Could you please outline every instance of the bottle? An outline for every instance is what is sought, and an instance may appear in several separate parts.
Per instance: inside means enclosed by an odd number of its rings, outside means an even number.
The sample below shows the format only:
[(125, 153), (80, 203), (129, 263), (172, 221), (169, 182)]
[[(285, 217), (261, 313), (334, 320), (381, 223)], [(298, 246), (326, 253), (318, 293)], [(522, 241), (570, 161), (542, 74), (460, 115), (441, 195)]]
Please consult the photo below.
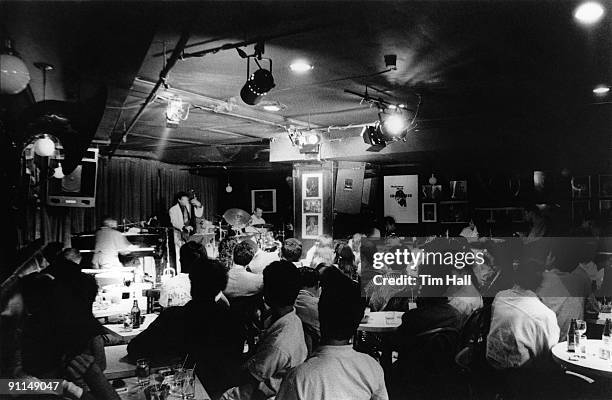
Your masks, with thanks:
[(602, 335), (602, 345), (600, 349), (600, 358), (605, 360), (609, 360), (611, 355), (612, 333), (612, 320), (609, 318), (607, 318), (604, 327)]
[(567, 340), (568, 346), (566, 351), (574, 353), (576, 350), (576, 336), (577, 332), (576, 328), (577, 326), (576, 319), (571, 319)]
[(172, 297), (168, 297), (167, 305), (167, 309), (168, 308), (172, 307)]
[(137, 300), (134, 300), (134, 304), (131, 310), (132, 327), (137, 330), (140, 326), (140, 311)]

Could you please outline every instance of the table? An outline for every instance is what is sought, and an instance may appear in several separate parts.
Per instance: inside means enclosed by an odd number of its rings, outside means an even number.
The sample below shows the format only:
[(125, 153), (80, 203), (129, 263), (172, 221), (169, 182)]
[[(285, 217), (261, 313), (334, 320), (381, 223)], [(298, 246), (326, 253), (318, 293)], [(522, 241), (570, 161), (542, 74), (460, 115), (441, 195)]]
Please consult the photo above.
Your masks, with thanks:
[[(120, 345), (118, 346), (110, 346), (105, 348), (107, 367), (104, 373), (105, 377), (109, 380), (119, 379), (123, 379), (129, 391), (119, 393), (120, 398), (124, 400), (145, 400), (144, 392), (136, 390), (137, 382), (137, 378), (135, 378), (135, 365), (131, 363), (127, 360), (127, 345)], [(211, 400), (200, 380), (196, 377), (195, 387), (196, 393), (195, 400)], [(173, 399), (172, 395), (169, 399)]]
[(551, 351), (554, 360), (568, 370), (580, 373), (589, 376), (597, 376), (612, 379), (612, 360), (604, 360), (599, 357), (599, 349), (602, 344), (601, 340), (588, 339), (587, 344), (587, 349), (586, 358), (575, 358), (580, 353), (567, 353), (567, 342), (561, 342), (552, 347)]
[[(115, 316), (119, 316), (130, 312), (133, 305), (134, 298), (128, 299), (122, 299), (117, 303), (113, 303), (109, 304), (107, 308), (101, 308), (95, 303), (93, 304), (92, 309), (93, 316), (96, 318), (109, 318)], [(140, 309), (146, 311), (147, 307), (147, 298), (143, 296), (137, 297), (138, 303)]]
[(104, 329), (110, 334), (120, 339), (124, 343), (128, 343), (135, 337), (147, 328), (158, 316), (157, 314), (146, 314), (144, 323), (137, 329), (133, 329), (128, 331), (123, 328), (123, 323), (113, 324), (107, 324), (103, 325)]
[[(368, 318), (366, 322), (359, 325), (358, 330), (366, 332), (379, 333), (387, 333), (396, 331), (401, 324), (401, 319), (404, 312), (397, 312), (389, 311), (387, 312), (371, 312), (367, 314)], [(395, 316), (392, 323), (387, 323), (386, 317), (391, 315)]]

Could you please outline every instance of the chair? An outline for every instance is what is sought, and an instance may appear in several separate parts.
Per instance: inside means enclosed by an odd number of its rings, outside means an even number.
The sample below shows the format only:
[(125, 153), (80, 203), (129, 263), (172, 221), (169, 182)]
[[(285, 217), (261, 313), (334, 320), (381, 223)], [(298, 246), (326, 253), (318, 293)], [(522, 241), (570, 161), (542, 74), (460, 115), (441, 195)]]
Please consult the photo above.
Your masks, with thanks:
[(230, 313), (235, 320), (239, 322), (242, 327), (242, 337), (246, 342), (248, 346), (248, 352), (252, 353), (255, 347), (257, 338), (262, 328), (262, 325), (260, 315), (260, 310), (263, 309), (263, 299), (262, 295), (250, 296), (229, 298), (230, 306)]

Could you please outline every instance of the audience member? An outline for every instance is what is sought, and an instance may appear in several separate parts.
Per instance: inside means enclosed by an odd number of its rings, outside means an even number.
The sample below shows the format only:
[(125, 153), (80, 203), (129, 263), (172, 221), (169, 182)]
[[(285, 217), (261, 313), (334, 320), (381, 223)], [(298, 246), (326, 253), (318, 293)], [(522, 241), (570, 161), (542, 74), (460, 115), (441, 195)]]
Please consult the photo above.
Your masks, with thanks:
[(264, 285), (264, 298), (267, 304), (271, 309), (271, 316), (266, 323), (267, 327), (260, 339), (256, 352), (248, 360), (239, 378), (240, 384), (224, 393), (222, 399), (248, 399), (267, 398), (275, 396), (283, 379), (290, 369), (300, 364), (306, 359), (307, 351), (302, 324), (295, 311), (294, 306), (300, 287), (300, 277), (297, 269), (290, 261), (282, 260), (271, 264), (263, 271)]
[(309, 267), (299, 267), (300, 279), (300, 284), (301, 288), (298, 294), (295, 305), (296, 313), (301, 320), (305, 331), (305, 338), (309, 355), (316, 347), (320, 339), (320, 335), (318, 311), (319, 291), (319, 272)]
[(334, 262), (342, 272), (355, 282), (360, 282), (360, 278), (355, 263), (355, 257), (350, 247), (346, 244), (339, 244), (336, 249)]
[(154, 360), (165, 361), (179, 358), (183, 360), (188, 353), (191, 361), (197, 363), (197, 373), (201, 380), (206, 383), (207, 391), (215, 398), (232, 385), (231, 378), (239, 367), (240, 357), (243, 343), (239, 335), (240, 329), (237, 321), (233, 320), (228, 309), (215, 301), (219, 292), (224, 289), (228, 281), (228, 276), (223, 264), (218, 261), (198, 258), (192, 262), (189, 276), (191, 283), (191, 300), (183, 306), (166, 308), (147, 329), (135, 337), (128, 345), (128, 354), (131, 359), (146, 357)]
[(319, 249), (327, 248), (333, 250), (333, 238), (329, 235), (322, 235), (317, 239), (315, 243), (307, 252), (305, 257), (303, 261), (304, 266), (311, 266), (314, 258)]
[(300, 261), (302, 254), (302, 243), (297, 239), (291, 238), (285, 240), (281, 248), (281, 258), (288, 261), (292, 262), (297, 268), (302, 266)]
[(193, 263), (199, 260), (204, 260), (208, 258), (205, 248), (199, 243), (193, 241), (189, 241), (181, 246), (179, 254), (179, 261), (181, 265), (181, 272), (173, 277), (163, 281), (160, 290), (159, 304), (164, 307), (173, 306), (180, 306), (184, 305), (191, 300), (190, 291), (191, 291), (189, 275), (191, 273)]
[(309, 359), (292, 370), (283, 380), (276, 398), (280, 400), (305, 399), (328, 399), (375, 400), (388, 399), (382, 368), (372, 357), (354, 350), (350, 342), (364, 314), (364, 307), (358, 286), (344, 275), (335, 275), (332, 284), (323, 288), (318, 307), (319, 311), (322, 337), (322, 344)]
[(541, 366), (550, 353), (550, 348), (557, 343), (560, 335), (556, 317), (554, 312), (544, 305), (535, 292), (542, 282), (542, 266), (533, 261), (520, 262), (515, 275), (515, 284), (512, 289), (501, 291), (496, 295), (492, 308), (492, 319), (487, 341), (486, 357), (490, 365), (497, 369), (503, 369)]
[(228, 270), (232, 267), (233, 263), (233, 254), (234, 248), (238, 242), (235, 237), (226, 237), (220, 241), (218, 248), (218, 260), (224, 264)]
[(252, 296), (261, 293), (263, 286), (263, 279), (262, 275), (249, 272), (246, 268), (252, 260), (257, 249), (251, 241), (246, 240), (239, 243), (234, 247), (233, 256), (233, 265), (228, 274), (228, 283), (226, 288), (223, 293), (229, 298)]

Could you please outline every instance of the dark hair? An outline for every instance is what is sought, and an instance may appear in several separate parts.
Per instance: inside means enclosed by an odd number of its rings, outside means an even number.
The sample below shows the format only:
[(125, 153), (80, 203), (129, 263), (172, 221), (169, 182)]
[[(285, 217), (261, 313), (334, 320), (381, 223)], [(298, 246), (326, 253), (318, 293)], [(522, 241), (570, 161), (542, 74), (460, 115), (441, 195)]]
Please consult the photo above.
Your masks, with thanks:
[(219, 242), (218, 249), (218, 260), (225, 264), (227, 268), (231, 267), (233, 256), (233, 251), (238, 242), (234, 237), (226, 237)]
[(364, 314), (365, 304), (361, 297), (360, 290), (357, 284), (342, 274), (334, 274), (332, 280), (323, 288), (318, 305), (319, 317), (321, 334), (322, 338), (343, 340), (351, 338), (354, 334)]
[(298, 269), (293, 263), (286, 260), (274, 261), (266, 267), (263, 272), (264, 290), (264, 298), (268, 305), (285, 306), (289, 306), (294, 304), (300, 289), (300, 275)]
[(441, 285), (435, 284), (435, 281), (431, 280), (426, 280), (424, 284), (420, 287), (419, 298), (422, 302), (447, 302), (448, 300), (446, 294), (448, 287), (446, 283), (446, 276), (452, 274), (450, 267), (443, 264), (424, 264), (419, 267), (419, 276), (429, 275), (430, 279), (442, 279), (443, 284)]
[(190, 273), (192, 270), (192, 266), (195, 261), (202, 259), (208, 259), (206, 251), (203, 245), (199, 243), (193, 241), (189, 241), (180, 247), (179, 253), (179, 257), (181, 266), (181, 272), (186, 273)]
[(299, 267), (300, 281), (300, 286), (303, 288), (308, 288), (317, 286), (319, 282), (319, 274), (317, 270), (309, 267)]
[(281, 256), (288, 261), (295, 262), (299, 261), (301, 257), (302, 253), (302, 243), (297, 239), (291, 238), (284, 241), (281, 248)]
[(60, 242), (50, 242), (42, 249), (42, 253), (45, 259), (50, 263), (51, 263), (55, 262), (62, 251), (64, 245)]
[(81, 255), (78, 249), (72, 248), (66, 248), (61, 252), (61, 256), (66, 260), (74, 262), (75, 259), (80, 259)]
[(394, 225), (396, 223), (394, 218), (390, 216), (385, 216), (383, 220), (384, 222), (384, 224)]
[(256, 252), (252, 245), (246, 241), (242, 241), (235, 246), (233, 250), (233, 262), (238, 265), (245, 266), (249, 264), (252, 260)]
[(175, 198), (175, 202), (178, 202), (182, 197), (186, 197), (188, 198), (191, 196), (185, 191), (180, 191), (176, 193)]
[(228, 278), (227, 271), (224, 265), (220, 261), (200, 258), (194, 261), (192, 265), (192, 270), (189, 276), (191, 284), (191, 297), (195, 300), (210, 300), (215, 298), (220, 292), (226, 288)]
[(538, 289), (542, 281), (543, 277), (544, 265), (536, 260), (532, 259), (528, 259), (526, 260), (521, 260), (517, 269), (514, 273), (514, 282), (523, 289), (534, 291)]

